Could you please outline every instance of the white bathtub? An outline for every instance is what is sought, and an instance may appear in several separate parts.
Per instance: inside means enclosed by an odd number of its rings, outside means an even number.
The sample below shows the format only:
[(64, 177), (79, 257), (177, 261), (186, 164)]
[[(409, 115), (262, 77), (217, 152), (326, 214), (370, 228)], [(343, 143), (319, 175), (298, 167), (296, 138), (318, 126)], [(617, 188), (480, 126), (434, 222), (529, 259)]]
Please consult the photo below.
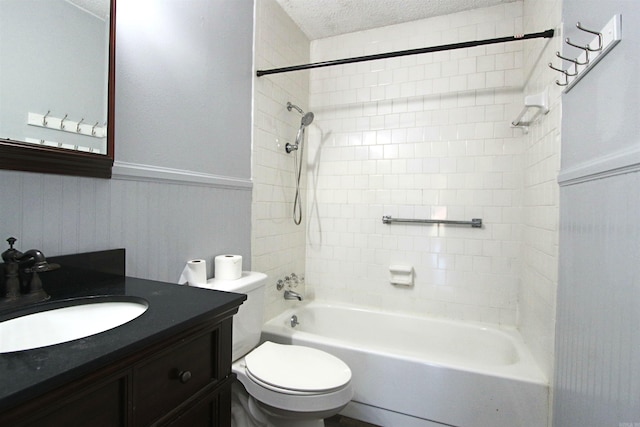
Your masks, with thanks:
[[(266, 323), (263, 328), (262, 340), (303, 345), (319, 348), (337, 356), (347, 363), (353, 372), (354, 398), (342, 414), (380, 425), (394, 427), (422, 427), (443, 425), (461, 427), (543, 427), (547, 425), (548, 405), (548, 382), (535, 363), (517, 331), (513, 329), (499, 329), (487, 325), (384, 313), (356, 307), (311, 301), (288, 311)], [(292, 328), (290, 318), (296, 314), (299, 324)]]

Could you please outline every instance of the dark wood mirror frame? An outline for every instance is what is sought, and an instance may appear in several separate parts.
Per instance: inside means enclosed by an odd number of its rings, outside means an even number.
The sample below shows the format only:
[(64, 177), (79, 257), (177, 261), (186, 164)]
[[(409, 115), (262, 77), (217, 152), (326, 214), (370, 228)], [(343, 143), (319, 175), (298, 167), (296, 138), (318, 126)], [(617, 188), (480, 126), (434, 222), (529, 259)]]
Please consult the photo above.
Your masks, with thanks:
[(114, 136), (115, 72), (116, 13), (116, 0), (111, 0), (110, 12), (108, 91), (107, 128), (107, 155), (100, 154), (71, 151), (60, 148), (48, 147), (10, 140), (0, 139), (0, 169), (92, 177), (103, 178), (111, 178), (112, 168), (114, 160)]

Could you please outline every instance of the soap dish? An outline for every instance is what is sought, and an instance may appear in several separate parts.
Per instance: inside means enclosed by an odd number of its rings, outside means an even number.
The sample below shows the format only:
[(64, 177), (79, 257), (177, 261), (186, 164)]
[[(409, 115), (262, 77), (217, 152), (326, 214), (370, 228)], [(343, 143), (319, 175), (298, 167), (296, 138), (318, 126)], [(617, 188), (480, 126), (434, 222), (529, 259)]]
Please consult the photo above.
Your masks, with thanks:
[(389, 265), (390, 277), (390, 282), (394, 285), (409, 286), (413, 286), (413, 267), (405, 265)]

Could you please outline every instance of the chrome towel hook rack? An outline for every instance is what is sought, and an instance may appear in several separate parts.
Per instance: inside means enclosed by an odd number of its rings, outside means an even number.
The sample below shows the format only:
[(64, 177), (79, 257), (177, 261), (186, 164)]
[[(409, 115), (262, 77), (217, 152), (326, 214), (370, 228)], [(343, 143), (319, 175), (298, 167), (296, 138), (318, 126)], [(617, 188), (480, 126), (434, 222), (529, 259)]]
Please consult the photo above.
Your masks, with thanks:
[(600, 31), (594, 31), (583, 26), (581, 22), (577, 22), (576, 27), (580, 30), (591, 35), (595, 35), (589, 43), (583, 45), (572, 42), (570, 38), (565, 38), (565, 43), (572, 48), (579, 49), (581, 52), (576, 58), (570, 58), (562, 55), (557, 51), (555, 56), (571, 64), (565, 69), (555, 67), (551, 61), (548, 65), (550, 68), (562, 74), (563, 79), (556, 80), (556, 85), (564, 87), (564, 93), (569, 91), (607, 54), (619, 43), (622, 37), (621, 28), (621, 15), (617, 14), (612, 17)]
[(75, 133), (76, 134), (98, 138), (102, 138), (106, 137), (107, 128), (106, 125), (102, 126), (98, 126), (100, 122), (96, 121), (94, 125), (87, 124), (84, 117), (77, 121), (71, 120), (68, 113), (61, 117), (55, 117), (51, 115), (51, 110), (48, 110), (46, 114), (43, 114), (28, 112), (27, 117), (27, 125), (50, 129), (58, 131)]

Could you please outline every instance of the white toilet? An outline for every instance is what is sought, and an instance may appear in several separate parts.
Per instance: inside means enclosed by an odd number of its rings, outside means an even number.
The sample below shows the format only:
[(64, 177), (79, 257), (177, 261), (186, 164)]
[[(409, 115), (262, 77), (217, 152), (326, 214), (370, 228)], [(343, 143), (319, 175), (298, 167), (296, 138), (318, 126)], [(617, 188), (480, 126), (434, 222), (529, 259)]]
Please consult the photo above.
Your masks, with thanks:
[(243, 272), (241, 278), (236, 280), (210, 279), (203, 287), (219, 290), (247, 294), (247, 298), (233, 319), (233, 370), (242, 386), (236, 384), (233, 391), (233, 427), (265, 426), (272, 427), (324, 427), (323, 419), (338, 413), (352, 399), (351, 371), (347, 365), (338, 358), (320, 350), (302, 346), (277, 344), (267, 341), (259, 345), (263, 321), (266, 275), (258, 272)]

